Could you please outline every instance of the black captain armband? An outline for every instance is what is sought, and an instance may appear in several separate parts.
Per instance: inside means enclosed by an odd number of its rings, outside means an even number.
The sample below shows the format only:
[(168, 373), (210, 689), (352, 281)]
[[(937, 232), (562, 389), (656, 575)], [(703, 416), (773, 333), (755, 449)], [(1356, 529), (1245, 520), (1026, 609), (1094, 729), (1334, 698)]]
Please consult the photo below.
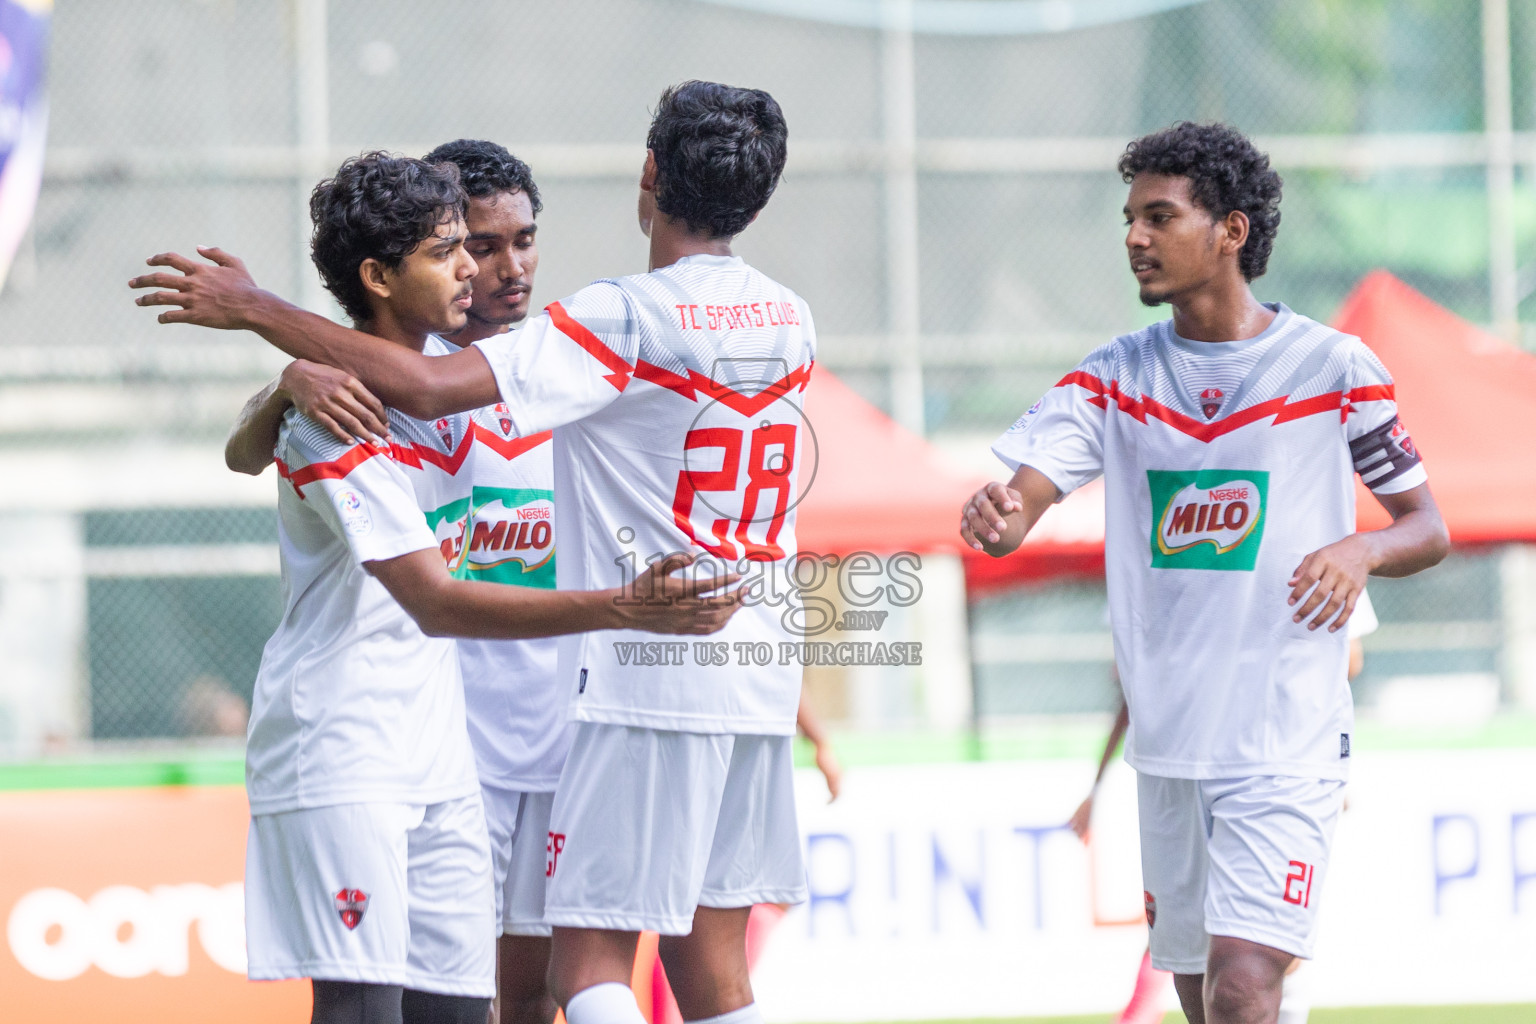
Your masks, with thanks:
[(1354, 468), (1367, 487), (1374, 489), (1399, 477), (1423, 461), (1406, 428), (1395, 415), (1390, 421), (1349, 443)]

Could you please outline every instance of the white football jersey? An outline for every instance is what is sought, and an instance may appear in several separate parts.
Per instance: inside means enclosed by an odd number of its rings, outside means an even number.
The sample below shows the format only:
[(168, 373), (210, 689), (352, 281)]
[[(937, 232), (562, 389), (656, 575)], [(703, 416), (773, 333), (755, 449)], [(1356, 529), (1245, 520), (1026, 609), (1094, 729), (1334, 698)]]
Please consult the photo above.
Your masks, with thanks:
[[(557, 683), (558, 639), (485, 640), (462, 638), (458, 641), (471, 737), (483, 784), (524, 792), (553, 792), (570, 745), (569, 691)], [(467, 551), (461, 550), (453, 566), (461, 578), (549, 589), (556, 587), (556, 543), (554, 534), (553, 443), (548, 431), (525, 438), (515, 435), (507, 408), (502, 403), (472, 413), (475, 438)]]
[[(606, 589), (634, 579), (650, 559), (679, 551), (707, 551), (715, 560), (709, 575), (724, 565), (746, 568), (749, 579), (783, 578), (796, 549), (794, 527), (802, 460), (813, 457), (814, 445), (799, 408), (814, 358), (814, 329), (804, 300), (734, 257), (696, 255), (649, 274), (596, 282), (532, 320), (521, 331), (476, 342), (494, 372), (514, 433), (525, 437), (553, 428), (558, 582), (562, 589)], [(722, 632), (707, 638), (678, 638), (633, 631), (603, 631), (562, 638), (559, 670), (575, 719), (701, 733), (792, 734), (802, 671), (780, 645), (803, 640), (799, 599), (781, 586), (762, 586)]]
[(1354, 471), (1377, 493), (1399, 493), (1427, 480), (1417, 452), (1398, 419), (1391, 378), (1363, 343), (1277, 305), (1272, 325), (1255, 338), (1219, 344), (1179, 338), (1167, 320), (1096, 349), (996, 442), (992, 451), (1013, 470), (1026, 463), (1049, 478), (1064, 495), (1103, 474), (1106, 500), (1106, 567), (1117, 662), (1130, 711), (1126, 760), (1149, 775), (1202, 779), (1263, 775), (1345, 778), (1353, 712), (1347, 680), (1347, 634), (1292, 622), (1288, 580), (1306, 555), (1355, 531)]
[(264, 650), (256, 682), (247, 745), (247, 784), (252, 813), (262, 814), (356, 802), (438, 803), (479, 792), (468, 736), (456, 648), (452, 639), (428, 637), (363, 565), (453, 543), (463, 527), (453, 514), (468, 507), (468, 476), (461, 473), (471, 449), (467, 415), (417, 422), (390, 409), (391, 450), (341, 442), (296, 410), (288, 410), (277, 442), (279, 538), (284, 594), (284, 616)]

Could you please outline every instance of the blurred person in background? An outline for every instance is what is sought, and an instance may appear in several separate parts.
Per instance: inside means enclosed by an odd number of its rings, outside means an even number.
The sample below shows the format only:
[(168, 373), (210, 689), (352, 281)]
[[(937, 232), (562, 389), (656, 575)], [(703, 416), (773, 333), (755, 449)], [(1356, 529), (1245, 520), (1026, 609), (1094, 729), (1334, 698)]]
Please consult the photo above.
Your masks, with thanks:
[[(162, 290), (139, 298), (140, 305), (177, 305), (160, 320), (255, 331), (286, 353), (345, 369), (392, 407), (427, 420), (501, 401), (520, 436), (556, 427), (556, 506), (563, 528), (560, 580), (602, 580), (637, 559), (694, 547), (763, 575), (785, 572), (796, 553), (794, 504), (803, 418), (798, 405), (815, 359), (815, 329), (805, 300), (732, 254), (733, 239), (757, 217), (777, 187), (787, 155), (787, 126), (777, 102), (766, 92), (692, 80), (663, 92), (649, 128), (636, 211), (649, 241), (649, 273), (598, 281), (531, 320), (514, 344), (499, 336), (480, 340), (468, 351), (431, 359), (316, 317), (256, 288), (242, 266), (220, 250), (200, 249), (212, 266), (168, 254), (149, 261), (178, 271), (139, 279)], [(807, 891), (793, 798), (792, 743), (802, 673), (796, 665), (731, 663), (731, 642), (773, 645), (795, 637), (774, 607), (757, 601), (727, 627), (725, 664), (632, 665), (625, 637), (561, 644), (561, 683), (572, 688), (576, 730), (551, 813), (545, 919), (552, 923), (551, 985), (571, 1024), (636, 1024), (643, 1019), (629, 987), (640, 930), (661, 932), (660, 950), (686, 1019), (721, 1024), (760, 1023), (747, 969), (746, 933), (753, 904), (801, 902)]]
[[(1390, 375), (1363, 343), (1252, 294), (1250, 282), (1264, 273), (1279, 223), (1280, 178), (1247, 138), (1229, 126), (1183, 123), (1130, 142), (1118, 164), (1127, 185), (1125, 249), (1144, 305), (1172, 304), (1173, 318), (1116, 339), (1091, 353), (992, 446), (1014, 477), (979, 490), (961, 509), (961, 539), (997, 558), (1012, 552), (1050, 505), (1094, 478), (1105, 476), (1107, 577), (1115, 652), (1128, 710), (1127, 759), (1137, 771), (1142, 867), (1153, 966), (1170, 972), (1191, 1024), (1275, 1021), (1285, 972), (1294, 959), (1311, 957), (1329, 853), (1347, 776), (1353, 713), (1347, 678), (1347, 625), (1369, 575), (1405, 576), (1436, 564), (1448, 551), (1448, 538), (1416, 449), (1398, 418)], [(1355, 533), (1354, 473), (1394, 519), (1382, 530)]]
[[(491, 847), (498, 931), (496, 1018), (509, 1024), (549, 1024), (558, 1012), (547, 985), (550, 929), (543, 917), (548, 818), (571, 736), (565, 710), (570, 698), (555, 683), (557, 651), (555, 639), (495, 640), (459, 638), (458, 646), (470, 735), (481, 781)], [(553, 533), (553, 444), (548, 431), (526, 439), (513, 436), (505, 407), (498, 404), (471, 413), (474, 451), (466, 472), (473, 490), (458, 541), (446, 549), (447, 560), (465, 578), (550, 589), (555, 585), (556, 538)], [(423, 158), (429, 164), (454, 164), (467, 197), (464, 249), (476, 263), (464, 327), (441, 337), (457, 349), (505, 332), (527, 317), (539, 258), (536, 236), (542, 201), (529, 167), (498, 144), (482, 140), (460, 140), (439, 146)], [(340, 438), (380, 442), (389, 434), (381, 403), (353, 375), (300, 359), (248, 403), (228, 442), (225, 458), (233, 470), (255, 474), (271, 463), (281, 416), (292, 403)]]
[(249, 709), (244, 699), (234, 692), (227, 680), (212, 675), (200, 675), (189, 682), (178, 707), (179, 723), (184, 734), (191, 736), (218, 737), (245, 737), (248, 726)]

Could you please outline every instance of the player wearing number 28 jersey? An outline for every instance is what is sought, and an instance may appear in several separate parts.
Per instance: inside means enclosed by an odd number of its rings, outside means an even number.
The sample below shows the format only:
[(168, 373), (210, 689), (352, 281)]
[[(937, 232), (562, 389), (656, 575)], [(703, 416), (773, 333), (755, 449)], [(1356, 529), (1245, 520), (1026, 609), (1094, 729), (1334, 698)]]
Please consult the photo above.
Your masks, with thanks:
[[(554, 428), (557, 534), (563, 539), (556, 571), (561, 588), (631, 573), (656, 554), (702, 547), (723, 560), (783, 561), (796, 552), (793, 511), (804, 427), (799, 408), (815, 352), (809, 310), (799, 297), (733, 256), (694, 255), (646, 275), (601, 281), (550, 307), (509, 342), (499, 336), (476, 343), (492, 367), (516, 434), (525, 436)], [(699, 665), (693, 651), (645, 665), (640, 633), (596, 633), (562, 644), (561, 671), (571, 684), (575, 720), (691, 732), (793, 735), (801, 673), (795, 666), (738, 664), (734, 644), (785, 641), (784, 608), (761, 603), (740, 612), (716, 638), (733, 646), (729, 672), (714, 664)]]

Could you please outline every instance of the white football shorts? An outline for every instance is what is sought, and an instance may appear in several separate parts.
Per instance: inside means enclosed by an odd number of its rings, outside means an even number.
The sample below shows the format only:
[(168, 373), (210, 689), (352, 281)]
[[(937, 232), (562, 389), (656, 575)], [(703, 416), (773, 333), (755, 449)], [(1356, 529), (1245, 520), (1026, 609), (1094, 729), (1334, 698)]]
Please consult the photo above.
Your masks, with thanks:
[(501, 934), (549, 937), (551, 929), (544, 919), (547, 863), (546, 851), (554, 792), (527, 792), (484, 786), (482, 791), (490, 840), (497, 921)]
[(1138, 774), (1138, 792), (1142, 865), (1152, 965), (1179, 974), (1205, 974), (1211, 935), (1238, 937), (1303, 958), (1312, 957), (1322, 888), (1345, 785), (1342, 781), (1287, 777), (1257, 777), (1221, 780), (1192, 780)]
[(763, 903), (794, 904), (806, 899), (806, 883), (792, 785), (792, 736), (687, 733), (578, 721), (554, 803), (546, 847), (549, 877), (545, 918), (553, 926), (689, 934), (696, 907), (737, 908)]
[(394, 985), (432, 993), (483, 998), (495, 996), (495, 931), (490, 851), (480, 793), (428, 806), (386, 803), (347, 804), (253, 816), (249, 832), (245, 883), (248, 974), (253, 981), (300, 977)]

